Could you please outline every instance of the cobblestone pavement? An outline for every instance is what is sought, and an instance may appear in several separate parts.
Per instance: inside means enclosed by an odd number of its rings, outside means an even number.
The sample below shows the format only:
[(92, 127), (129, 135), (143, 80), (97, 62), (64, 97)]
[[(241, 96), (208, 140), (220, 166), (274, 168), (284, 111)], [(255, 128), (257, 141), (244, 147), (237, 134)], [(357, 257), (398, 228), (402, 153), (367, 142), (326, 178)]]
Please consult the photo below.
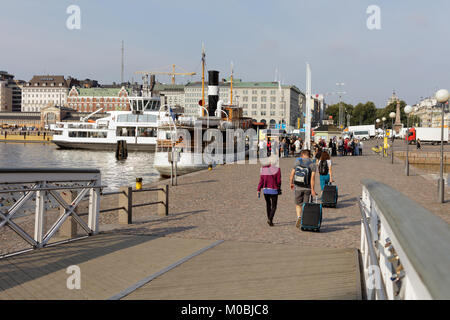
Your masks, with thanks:
[[(333, 170), (335, 179), (339, 188), (339, 201), (338, 208), (324, 208), (324, 220), (321, 233), (302, 232), (294, 226), (296, 218), (293, 193), (289, 187), (289, 174), (294, 162), (294, 158), (282, 158), (280, 162), (282, 173), (282, 186), (283, 194), (279, 197), (277, 210), (274, 221), (275, 227), (269, 227), (266, 222), (265, 203), (263, 199), (258, 199), (256, 189), (259, 178), (260, 165), (241, 165), (237, 164), (220, 166), (211, 171), (204, 171), (181, 177), (179, 177), (178, 186), (170, 188), (170, 213), (168, 217), (151, 220), (145, 218), (145, 214), (138, 218), (143, 222), (120, 229), (130, 231), (147, 233), (160, 232), (162, 227), (177, 231), (166, 235), (179, 237), (281, 243), (291, 243), (299, 246), (352, 248), (359, 247), (360, 237), (360, 214), (357, 202), (361, 193), (361, 179), (370, 178), (383, 182), (399, 190), (448, 222), (450, 221), (450, 202), (443, 204), (436, 203), (436, 183), (424, 178), (419, 170), (411, 169), (411, 176), (405, 177), (403, 165), (398, 159), (393, 166), (388, 159), (384, 159), (370, 151), (373, 142), (368, 141), (364, 156), (352, 157), (333, 157)], [(320, 188), (316, 180), (316, 192)]]
[[(436, 203), (437, 185), (427, 172), (411, 167), (411, 176), (405, 177), (403, 162), (397, 159), (393, 165), (386, 159), (374, 154), (370, 149), (375, 143), (371, 141), (365, 144), (364, 156), (352, 157), (336, 157), (332, 159), (334, 178), (339, 188), (339, 199), (338, 208), (324, 208), (324, 219), (321, 233), (302, 232), (294, 226), (296, 218), (293, 192), (289, 188), (289, 174), (294, 162), (294, 158), (282, 158), (280, 162), (283, 194), (279, 197), (277, 210), (274, 221), (275, 227), (269, 227), (266, 222), (265, 201), (257, 197), (256, 189), (259, 178), (260, 165), (244, 165), (238, 164), (219, 166), (211, 171), (203, 171), (183, 176), (178, 178), (178, 186), (170, 187), (170, 216), (162, 218), (156, 215), (154, 207), (141, 207), (134, 210), (132, 225), (117, 225), (117, 213), (102, 214), (100, 218), (101, 230), (139, 234), (149, 234), (187, 238), (229, 240), (292, 244), (298, 246), (350, 248), (359, 248), (360, 236), (360, 214), (357, 202), (361, 193), (361, 179), (370, 178), (380, 181), (400, 191), (449, 223), (450, 219), (450, 193), (447, 187), (446, 204)], [(12, 230), (0, 230), (2, 253), (18, 250), (26, 245)], [(156, 200), (156, 193), (137, 193), (134, 197), (134, 203), (142, 203)], [(117, 199), (102, 199), (102, 208), (117, 206)], [(33, 226), (33, 217), (27, 217), (26, 227), (32, 234)], [(163, 180), (153, 185), (169, 183)], [(316, 191), (320, 188), (317, 178)]]

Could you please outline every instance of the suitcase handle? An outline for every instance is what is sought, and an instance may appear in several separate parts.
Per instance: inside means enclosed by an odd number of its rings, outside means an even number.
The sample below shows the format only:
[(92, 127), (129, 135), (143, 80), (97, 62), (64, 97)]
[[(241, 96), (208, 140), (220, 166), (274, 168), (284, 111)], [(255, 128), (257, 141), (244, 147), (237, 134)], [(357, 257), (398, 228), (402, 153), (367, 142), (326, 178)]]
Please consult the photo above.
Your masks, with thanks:
[(309, 202), (312, 203), (317, 203), (315, 204), (319, 203), (318, 201), (318, 197), (316, 194), (315, 201), (313, 201), (313, 197), (311, 193), (310, 195)]

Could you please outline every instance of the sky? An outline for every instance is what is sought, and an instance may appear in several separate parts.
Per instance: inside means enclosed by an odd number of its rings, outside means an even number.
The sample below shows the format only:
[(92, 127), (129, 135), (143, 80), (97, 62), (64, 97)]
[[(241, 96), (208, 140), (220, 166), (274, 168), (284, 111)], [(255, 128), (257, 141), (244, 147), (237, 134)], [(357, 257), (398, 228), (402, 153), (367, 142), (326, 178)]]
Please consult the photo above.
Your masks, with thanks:
[[(130, 0), (126, 1), (106, 0), (0, 0), (0, 69), (15, 75), (17, 79), (30, 80), (33, 75), (52, 74), (94, 79), (104, 83), (121, 82), (121, 40), (125, 45), (125, 81), (142, 81), (136, 70), (168, 70), (173, 63), (188, 71), (197, 72), (197, 76), (178, 76), (177, 83), (201, 80), (201, 46), (205, 44), (207, 69), (220, 71), (220, 78), (229, 77), (231, 61), (234, 66), (234, 77), (247, 81), (275, 81), (276, 69), (283, 84), (295, 85), (304, 93), (306, 80), (306, 63), (310, 64), (312, 72), (312, 92), (326, 94), (327, 103), (338, 103), (337, 91), (346, 91), (343, 101), (353, 104), (372, 100), (379, 108), (385, 106), (394, 89), (400, 98), (412, 104), (442, 88), (450, 89), (450, 0), (421, 1), (413, 0), (267, 0), (188, 1), (174, 0), (156, 1)], [(80, 7), (80, 29), (68, 29), (65, 22), (72, 16), (65, 11), (71, 4)], [(372, 15), (366, 11), (371, 4), (380, 7), (380, 29), (368, 30), (367, 21)], [(169, 83), (169, 76), (157, 76), (158, 81)], [(346, 84), (342, 87), (335, 86), (337, 82)]]

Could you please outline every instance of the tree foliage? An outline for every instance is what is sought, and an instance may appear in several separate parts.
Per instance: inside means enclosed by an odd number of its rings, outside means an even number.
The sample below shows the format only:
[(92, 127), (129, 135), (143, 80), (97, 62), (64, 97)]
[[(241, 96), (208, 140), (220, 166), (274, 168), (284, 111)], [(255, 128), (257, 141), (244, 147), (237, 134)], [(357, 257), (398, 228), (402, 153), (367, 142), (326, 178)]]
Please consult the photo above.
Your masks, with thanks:
[[(397, 103), (393, 102), (384, 108), (377, 108), (373, 102), (369, 101), (365, 103), (359, 103), (355, 106), (343, 102), (344, 110), (344, 123), (347, 124), (346, 113), (351, 115), (350, 125), (365, 125), (376, 124), (376, 120), (377, 118), (381, 120), (384, 116), (386, 119), (385, 126), (390, 129), (391, 125), (391, 119), (388, 115), (392, 112), (396, 112)], [(332, 116), (335, 125), (338, 125), (339, 121), (339, 104), (328, 105), (325, 113), (329, 116)], [(407, 118), (403, 108), (407, 105), (404, 101), (400, 101), (401, 122), (406, 126), (407, 124)], [(420, 126), (420, 119), (416, 116), (410, 116), (410, 126)]]

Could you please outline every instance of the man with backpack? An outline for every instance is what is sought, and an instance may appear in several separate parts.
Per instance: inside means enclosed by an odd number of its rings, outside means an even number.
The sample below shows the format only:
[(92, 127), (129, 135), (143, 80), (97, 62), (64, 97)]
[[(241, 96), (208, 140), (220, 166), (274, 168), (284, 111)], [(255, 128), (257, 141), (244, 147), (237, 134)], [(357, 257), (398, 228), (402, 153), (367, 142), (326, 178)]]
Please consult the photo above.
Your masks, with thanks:
[(315, 161), (310, 158), (310, 150), (302, 150), (300, 158), (296, 159), (294, 167), (291, 172), (290, 177), (290, 183), (291, 189), (295, 191), (295, 199), (297, 218), (298, 219), (296, 225), (297, 229), (300, 226), (301, 222), (302, 207), (303, 203), (308, 203), (311, 195), (314, 197), (317, 195), (314, 189), (315, 185), (315, 178), (316, 166)]

